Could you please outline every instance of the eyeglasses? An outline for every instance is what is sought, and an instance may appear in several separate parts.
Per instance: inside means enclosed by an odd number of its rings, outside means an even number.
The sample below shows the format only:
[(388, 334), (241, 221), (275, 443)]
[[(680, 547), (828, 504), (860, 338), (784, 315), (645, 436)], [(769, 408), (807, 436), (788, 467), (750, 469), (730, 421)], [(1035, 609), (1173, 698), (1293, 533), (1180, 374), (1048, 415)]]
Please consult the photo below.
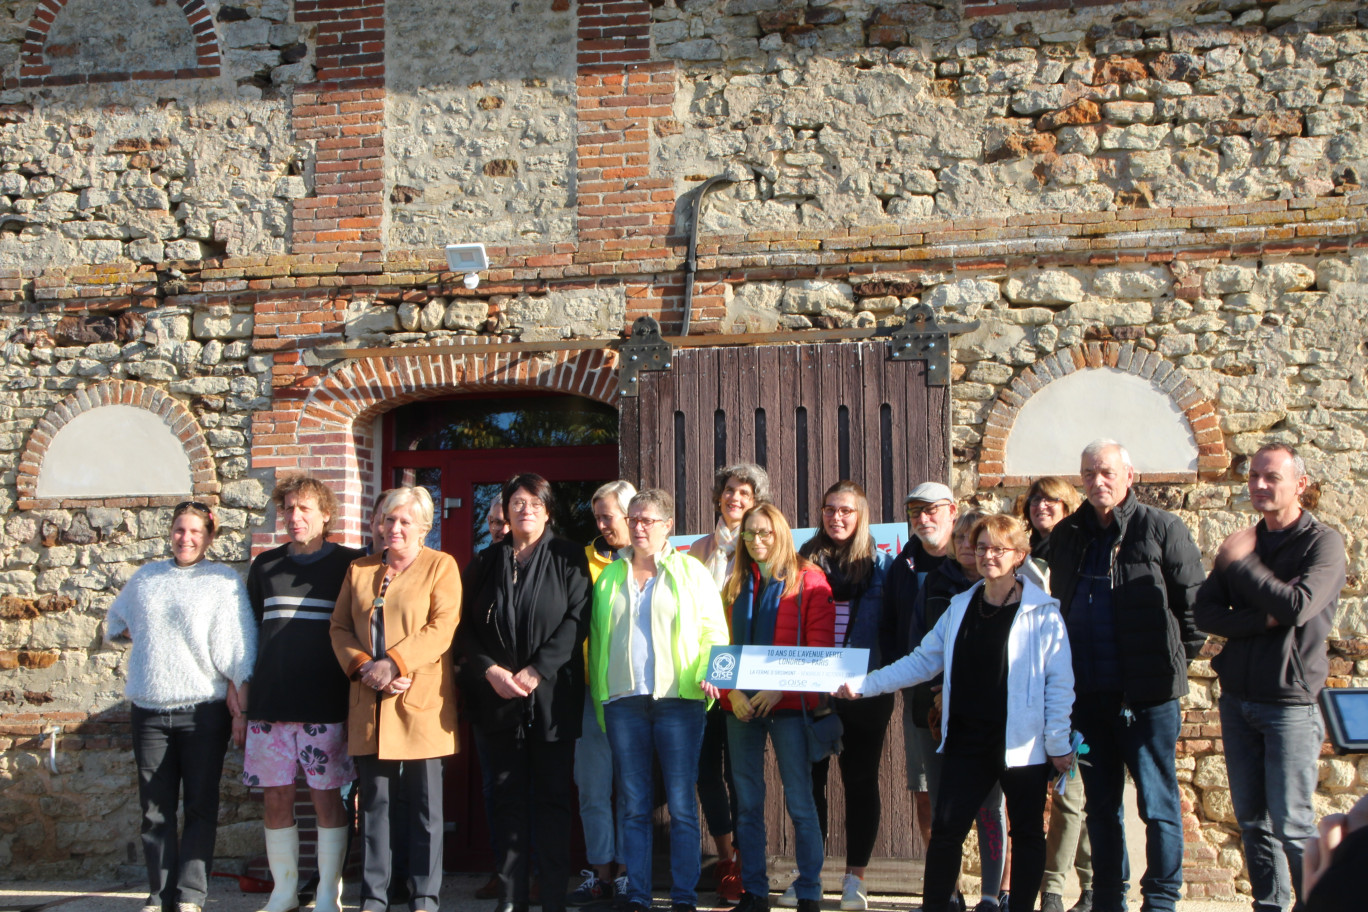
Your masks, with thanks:
[(950, 506), (947, 502), (943, 501), (931, 504), (912, 504), (907, 507), (907, 513), (909, 517), (914, 518), (924, 515), (929, 516), (933, 515), (941, 509)]
[(747, 530), (740, 533), (740, 537), (745, 541), (752, 542), (757, 540), (762, 541), (769, 541), (774, 539), (776, 533), (772, 530), (762, 531)]
[(1011, 554), (1019, 550), (1011, 547), (979, 545), (975, 549), (976, 555), (983, 557), (993, 557)]
[(823, 516), (827, 518), (832, 518), (839, 517), (843, 519), (847, 518), (857, 513), (856, 508), (844, 507), (824, 506), (821, 511)]
[(650, 530), (657, 524), (667, 522), (667, 519), (638, 516), (627, 516), (626, 521), (629, 526)]
[(511, 512), (536, 514), (545, 511), (545, 506), (540, 500), (518, 500), (510, 502), (509, 507)]
[(1063, 503), (1062, 499), (1041, 494), (1037, 494), (1029, 499), (1030, 506), (1037, 506), (1043, 504), (1057, 505)]
[(212, 513), (210, 506), (202, 502), (196, 501), (185, 501), (180, 503), (175, 507), (173, 512), (176, 514), (182, 513), (189, 509), (193, 509), (205, 513)]

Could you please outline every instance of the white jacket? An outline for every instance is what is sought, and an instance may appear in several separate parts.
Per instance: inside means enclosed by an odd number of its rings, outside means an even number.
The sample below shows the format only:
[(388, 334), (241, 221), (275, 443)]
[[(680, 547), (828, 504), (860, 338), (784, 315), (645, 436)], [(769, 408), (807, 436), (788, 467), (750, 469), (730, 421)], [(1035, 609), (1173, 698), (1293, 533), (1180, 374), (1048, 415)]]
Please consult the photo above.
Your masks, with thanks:
[[(1058, 602), (1025, 575), (1017, 574), (1023, 585), (1021, 605), (1008, 632), (1007, 715), (1005, 738), (1005, 766), (1016, 767), (1045, 763), (1048, 757), (1070, 754), (1070, 718), (1074, 697), (1071, 652)], [(866, 696), (889, 692), (930, 680), (944, 672), (940, 748), (943, 752), (951, 711), (954, 647), (962, 621), (975, 591), (982, 586), (982, 581), (954, 598), (943, 615), (912, 653), (868, 675), (859, 691)]]

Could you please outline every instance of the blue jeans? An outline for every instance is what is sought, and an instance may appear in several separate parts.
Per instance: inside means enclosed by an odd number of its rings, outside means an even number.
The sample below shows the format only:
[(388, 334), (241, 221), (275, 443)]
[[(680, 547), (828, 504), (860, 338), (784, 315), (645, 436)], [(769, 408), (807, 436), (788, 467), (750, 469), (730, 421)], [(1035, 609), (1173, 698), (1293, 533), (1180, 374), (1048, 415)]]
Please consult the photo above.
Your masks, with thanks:
[(743, 722), (728, 714), (728, 746), (731, 753), (738, 807), (737, 841), (739, 845), (743, 888), (748, 893), (764, 898), (768, 896), (769, 884), (766, 863), (764, 752), (767, 736), (772, 742), (789, 815), (795, 830), (796, 858), (799, 874), (794, 886), (798, 899), (820, 900), (824, 847), (814, 799), (805, 720), (799, 713), (782, 713)]
[(613, 793), (615, 778), (613, 754), (607, 735), (599, 725), (592, 698), (587, 689), (581, 735), (575, 744), (574, 778), (578, 790), (580, 814), (585, 840), (586, 859), (590, 865), (605, 865), (612, 862), (625, 863), (622, 844), (623, 823), (621, 802), (614, 804)]
[(1125, 707), (1119, 692), (1078, 694), (1073, 708), (1073, 724), (1090, 748), (1087, 766), (1081, 766), (1086, 796), (1087, 827), (1092, 847), (1096, 912), (1125, 912), (1129, 873), (1124, 834), (1123, 788), (1125, 770), (1129, 769), (1136, 786), (1139, 814), (1146, 827), (1146, 871), (1141, 880), (1143, 912), (1173, 912), (1180, 897), (1182, 881), (1183, 835), (1180, 798), (1175, 769), (1176, 742), (1181, 728), (1181, 712), (1176, 699), (1138, 709)]
[(654, 791), (652, 756), (659, 759), (670, 817), (671, 903), (697, 905), (696, 889), (701, 870), (700, 833), (696, 794), (697, 771), (705, 720), (705, 704), (700, 700), (631, 696), (604, 705), (607, 734), (617, 766), (623, 814), (623, 842), (628, 881), (627, 902), (651, 906), (652, 815)]
[(1255, 912), (1280, 912), (1290, 906), (1293, 888), (1299, 901), (1304, 899), (1301, 888), (1303, 855), (1306, 843), (1318, 835), (1312, 799), (1318, 780), (1318, 758), (1325, 731), (1317, 705), (1284, 705), (1246, 701), (1223, 695), (1219, 702), (1225, 755), (1233, 808), (1241, 830), (1245, 859), (1249, 871)]

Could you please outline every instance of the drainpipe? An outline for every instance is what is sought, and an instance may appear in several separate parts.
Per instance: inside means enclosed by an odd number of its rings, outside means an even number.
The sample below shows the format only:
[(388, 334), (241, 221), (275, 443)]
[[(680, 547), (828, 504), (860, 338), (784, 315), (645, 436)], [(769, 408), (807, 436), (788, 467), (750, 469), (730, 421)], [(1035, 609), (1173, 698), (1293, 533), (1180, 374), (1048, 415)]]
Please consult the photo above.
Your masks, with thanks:
[(705, 196), (718, 184), (735, 182), (724, 173), (707, 179), (698, 189), (694, 198), (686, 257), (684, 267), (684, 303), (681, 336), (687, 336), (690, 328), (692, 309), (694, 279), (697, 269), (697, 257), (696, 252), (699, 222)]

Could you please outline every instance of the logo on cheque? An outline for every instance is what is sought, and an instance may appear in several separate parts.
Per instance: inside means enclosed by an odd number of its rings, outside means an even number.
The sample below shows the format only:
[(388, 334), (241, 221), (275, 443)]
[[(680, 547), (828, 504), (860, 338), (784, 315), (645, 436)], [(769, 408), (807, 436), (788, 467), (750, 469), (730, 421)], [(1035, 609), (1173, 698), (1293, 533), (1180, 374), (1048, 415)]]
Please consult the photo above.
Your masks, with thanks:
[(718, 680), (731, 680), (735, 677), (736, 661), (734, 655), (727, 653), (721, 653), (712, 662), (712, 677)]

